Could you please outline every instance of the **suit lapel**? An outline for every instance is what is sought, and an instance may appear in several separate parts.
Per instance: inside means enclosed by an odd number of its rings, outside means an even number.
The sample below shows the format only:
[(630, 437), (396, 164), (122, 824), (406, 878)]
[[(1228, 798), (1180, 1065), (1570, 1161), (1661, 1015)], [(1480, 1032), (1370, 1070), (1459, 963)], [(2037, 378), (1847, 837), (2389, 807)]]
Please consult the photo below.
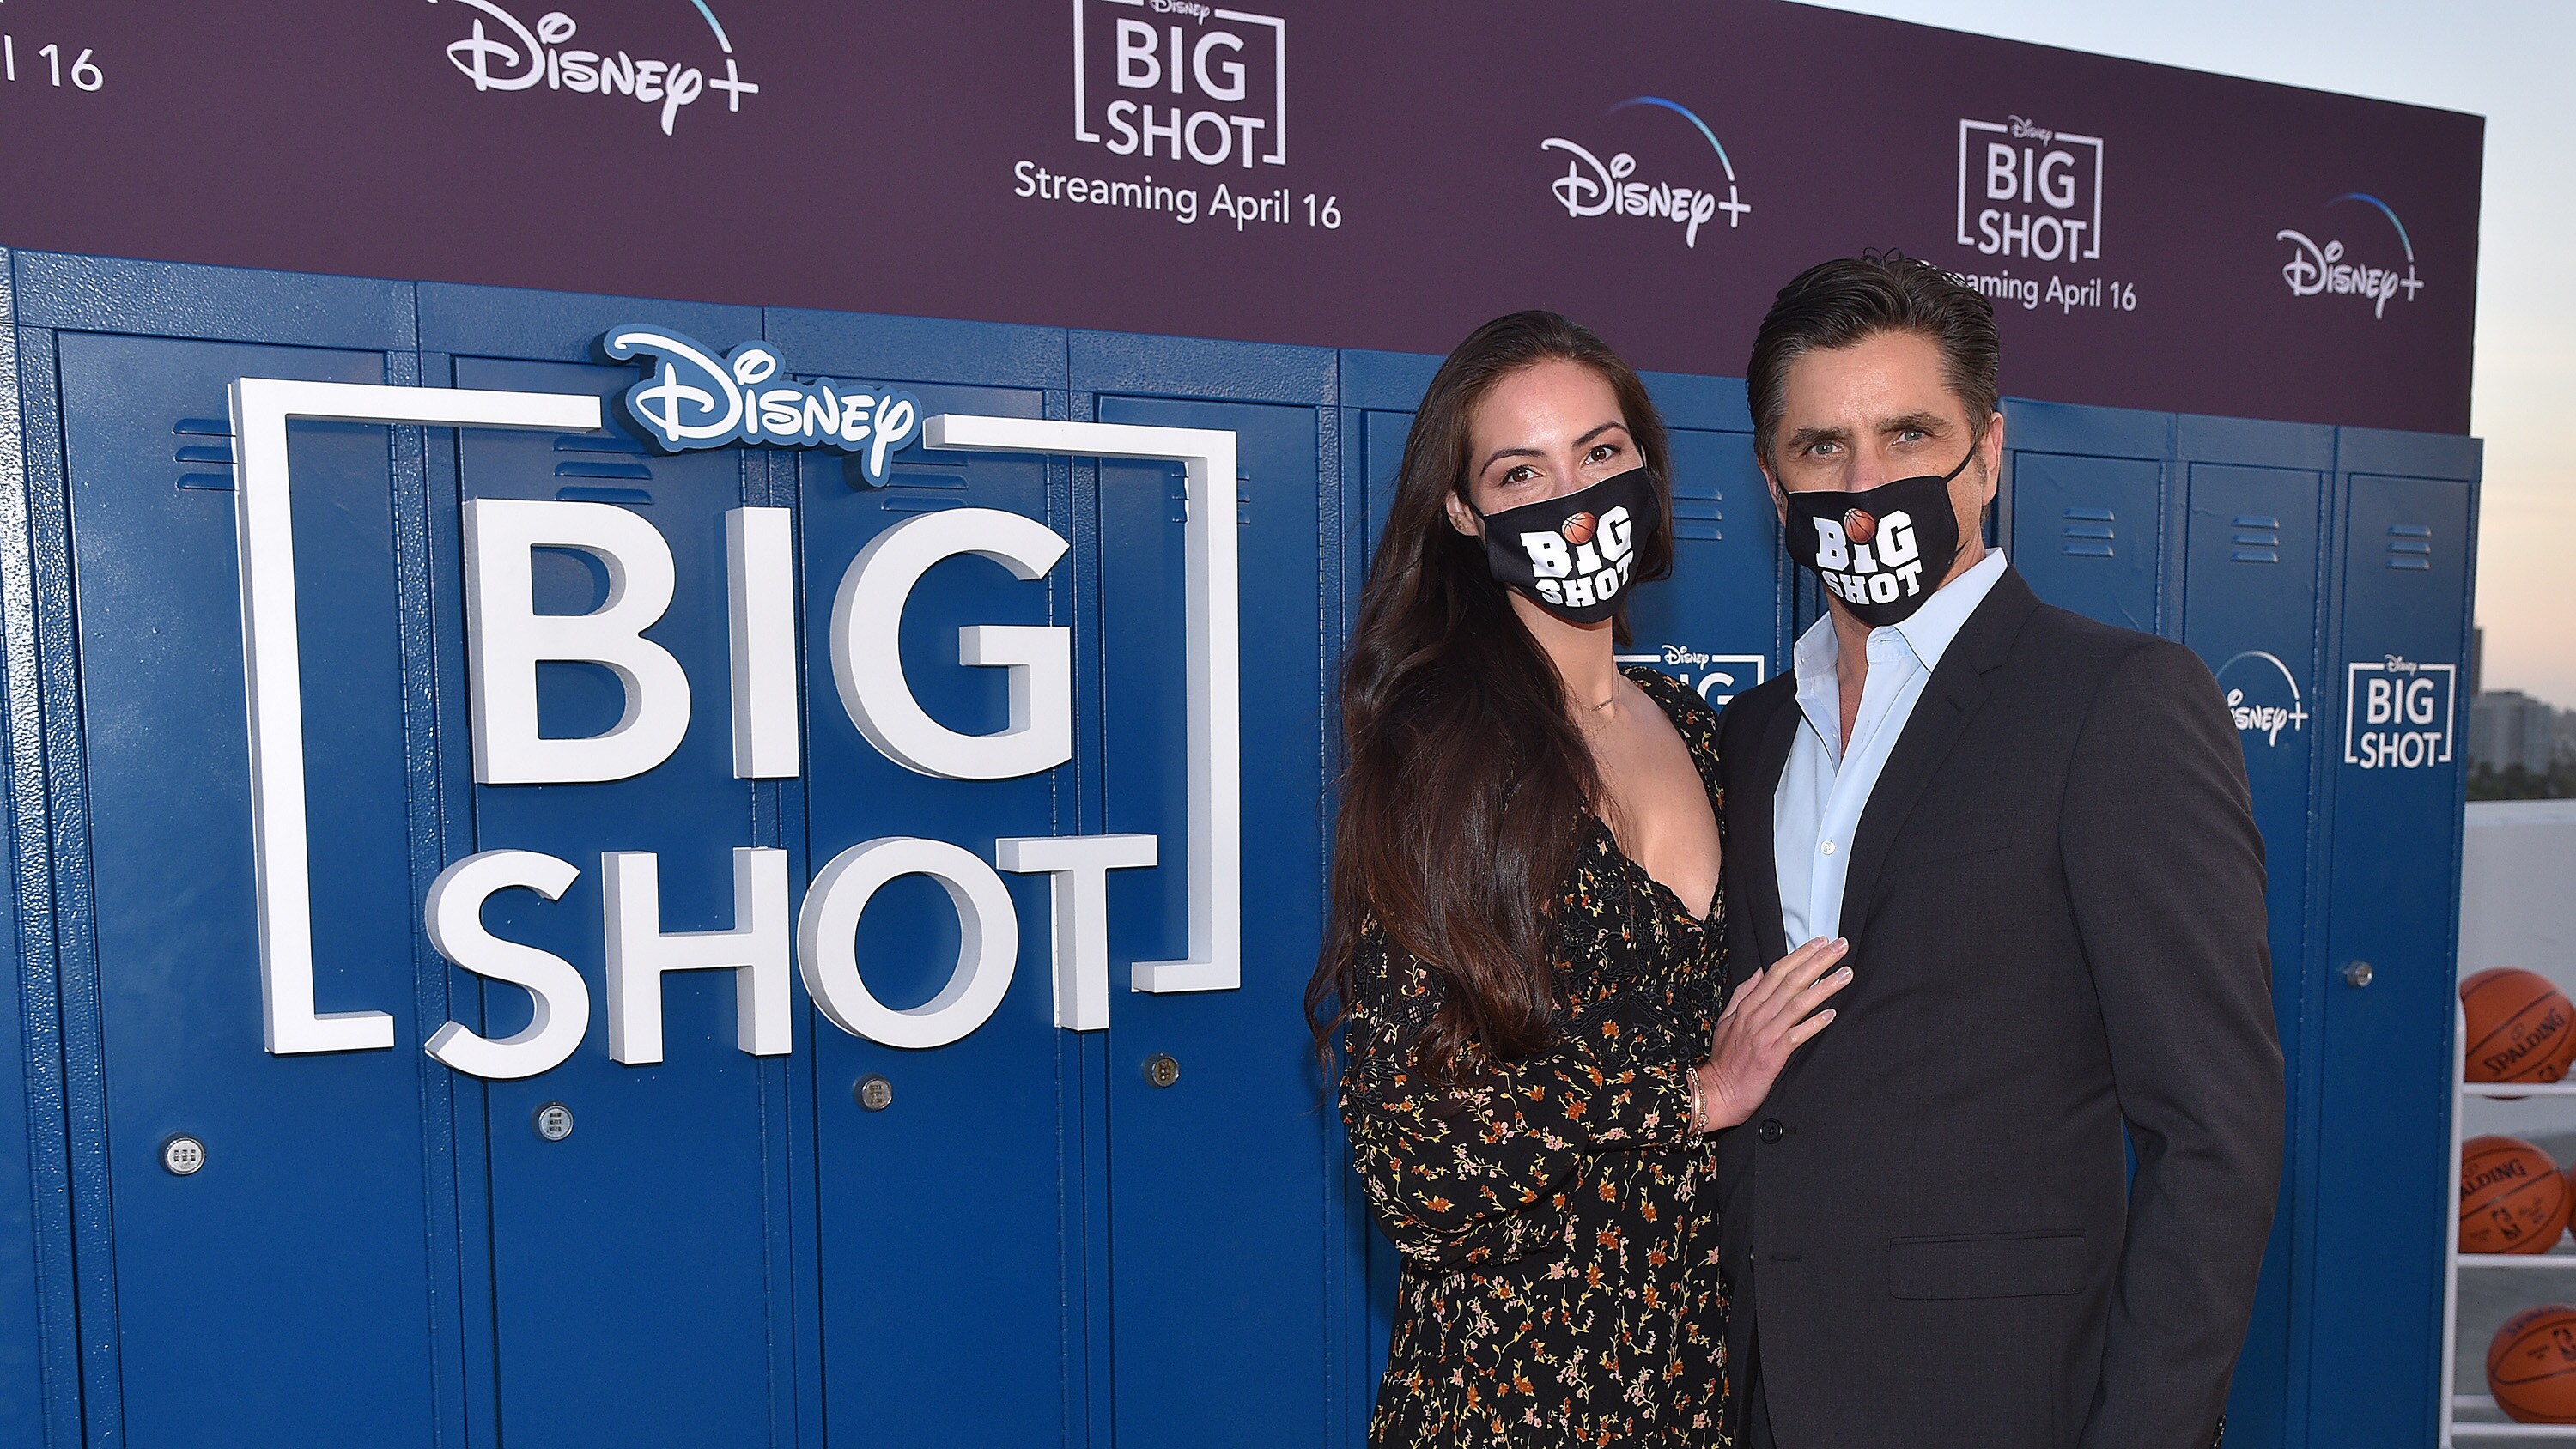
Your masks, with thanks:
[(1897, 834), (1992, 688), (1985, 677), (2004, 662), (2012, 643), (2039, 603), (2017, 572), (2007, 567), (1956, 637), (1933, 672), (1872, 791), (1857, 830), (1840, 913), (1842, 935), (1851, 936), (1864, 926), (1879, 876)]
[[(1802, 716), (1793, 695), (1784, 699), (1763, 724), (1740, 810), (1742, 828), (1732, 832), (1731, 848), (1741, 853), (1744, 898), (1736, 908), (1752, 921), (1759, 960), (1749, 966), (1738, 963), (1738, 976), (1780, 959), (1787, 951), (1775, 857), (1775, 804), (1777, 790)], [(1736, 799), (1729, 797), (1730, 814), (1739, 813)]]

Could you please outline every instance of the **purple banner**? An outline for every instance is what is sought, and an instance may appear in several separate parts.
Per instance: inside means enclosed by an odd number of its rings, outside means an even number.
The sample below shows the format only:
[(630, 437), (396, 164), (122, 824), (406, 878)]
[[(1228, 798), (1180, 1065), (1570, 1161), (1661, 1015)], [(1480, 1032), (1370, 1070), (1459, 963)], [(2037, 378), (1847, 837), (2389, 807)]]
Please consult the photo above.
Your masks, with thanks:
[(98, 0), (12, 0), (0, 13), (0, 245), (353, 274), (1440, 353), (1494, 312), (1546, 304), (1590, 323), (1642, 367), (1737, 376), (1771, 293), (1807, 262), (1884, 245), (1939, 262), (1990, 294), (2003, 320), (2007, 392), (2063, 401), (2463, 433), (2468, 419), (2482, 124), (2478, 118), (2028, 46), (1767, 1), (1379, 4), (1112, 0), (890, 5), (678, 0), (285, 0), (247, 8)]

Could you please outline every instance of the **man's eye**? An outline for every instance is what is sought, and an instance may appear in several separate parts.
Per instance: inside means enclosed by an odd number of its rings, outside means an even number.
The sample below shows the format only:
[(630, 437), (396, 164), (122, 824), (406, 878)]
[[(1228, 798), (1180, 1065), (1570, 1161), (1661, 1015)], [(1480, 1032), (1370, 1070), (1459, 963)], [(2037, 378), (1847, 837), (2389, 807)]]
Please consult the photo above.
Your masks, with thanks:
[(1922, 440), (1929, 436), (1926, 432), (1920, 429), (1909, 428), (1900, 430), (1899, 440), (1909, 442)]

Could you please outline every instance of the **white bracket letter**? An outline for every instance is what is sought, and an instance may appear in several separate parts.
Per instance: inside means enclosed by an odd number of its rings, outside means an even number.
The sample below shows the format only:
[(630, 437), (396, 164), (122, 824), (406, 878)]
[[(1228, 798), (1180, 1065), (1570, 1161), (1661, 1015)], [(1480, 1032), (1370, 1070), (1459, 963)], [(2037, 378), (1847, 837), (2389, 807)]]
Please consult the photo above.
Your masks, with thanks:
[(661, 931), (657, 855), (647, 852), (609, 852), (601, 855), (611, 1058), (628, 1066), (663, 1061), (662, 973), (673, 971), (732, 968), (736, 973), (737, 1041), (741, 1051), (757, 1056), (785, 1055), (792, 1049), (792, 1026), (789, 984), (791, 949), (787, 852), (779, 849), (740, 847), (733, 850), (734, 925), (731, 929), (667, 934)]
[(238, 450), (237, 527), (262, 988), (264, 1045), (274, 1055), (387, 1048), (393, 1046), (393, 1018), (381, 1011), (317, 1013), (315, 1006), (301, 688), (288, 443), (288, 419), (597, 432), (601, 425), (601, 400), (592, 396), (240, 378), (229, 389)]
[(1050, 874), (1055, 1023), (1060, 1028), (1079, 1031), (1104, 1030), (1109, 1024), (1106, 874), (1109, 869), (1147, 867), (1157, 864), (1158, 838), (1150, 834), (1113, 834), (1094, 836), (1000, 838), (996, 843), (996, 860), (1001, 869), (1015, 873)]
[(489, 1080), (513, 1080), (538, 1075), (560, 1065), (577, 1049), (586, 1032), (591, 1007), (586, 984), (573, 964), (550, 952), (493, 936), (481, 921), (481, 909), (491, 895), (508, 888), (526, 888), (553, 902), (578, 878), (578, 868), (557, 857), (523, 850), (490, 850), (470, 855), (445, 868), (430, 886), (424, 911), (426, 931), (438, 953), (466, 971), (527, 989), (534, 1004), (528, 1027), (508, 1038), (489, 1039), (449, 1020), (424, 1044), (427, 1054), (454, 1070)]
[[(1017, 919), (1006, 887), (991, 866), (954, 844), (921, 838), (883, 837), (853, 846), (833, 858), (811, 881), (798, 923), (797, 955), (803, 980), (818, 1009), (845, 1032), (891, 1046), (920, 1049), (943, 1046), (969, 1035), (991, 1017), (1006, 993), (1015, 968), (1018, 945)], [(927, 875), (943, 885), (959, 917), (959, 958), (944, 989), (928, 1003), (905, 1010), (888, 1009), (869, 992), (856, 967), (855, 934), (864, 906), (884, 884), (909, 873)]]
[(744, 507), (726, 513), (731, 658), (733, 759), (736, 778), (791, 778), (798, 775), (800, 750), (796, 657), (797, 627), (791, 512), (786, 508)]
[(1052, 528), (1019, 514), (983, 508), (960, 508), (910, 517), (875, 536), (848, 566), (836, 595), (830, 627), (832, 664), (840, 695), (853, 722), (885, 756), (920, 774), (957, 779), (1010, 779), (1051, 769), (1071, 758), (1071, 631), (1057, 626), (976, 626), (959, 630), (960, 664), (1009, 668), (1011, 724), (1001, 732), (976, 737), (949, 730), (922, 709), (903, 675), (898, 643), (903, 609), (915, 585), (930, 568), (949, 557), (972, 553), (1002, 565), (1019, 579), (1043, 578), (1070, 546)]
[[(464, 554), (476, 780), (484, 784), (586, 783), (630, 778), (657, 767), (678, 748), (689, 720), (689, 687), (682, 668), (669, 652), (641, 634), (668, 609), (675, 587), (675, 566), (666, 539), (644, 517), (616, 505), (549, 500), (473, 499), (464, 503)], [(603, 735), (549, 740), (538, 735), (536, 666), (545, 661), (596, 662), (616, 673), (624, 692), (623, 718)], [(597, 611), (579, 615), (539, 614), (534, 607), (532, 559), (536, 548), (572, 549), (600, 558), (611, 578), (607, 600)]]

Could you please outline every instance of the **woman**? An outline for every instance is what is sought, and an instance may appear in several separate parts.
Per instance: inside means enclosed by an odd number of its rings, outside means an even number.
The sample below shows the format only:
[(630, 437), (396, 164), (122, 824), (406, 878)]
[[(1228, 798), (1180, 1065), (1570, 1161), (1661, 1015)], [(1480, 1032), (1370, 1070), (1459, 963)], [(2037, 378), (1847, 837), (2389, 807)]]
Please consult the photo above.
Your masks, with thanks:
[(1347, 760), (1333, 871), (1334, 921), (1308, 1000), (1320, 1042), (1346, 1027), (1341, 1109), (1376, 1217), (1404, 1256), (1398, 1321), (1370, 1432), (1371, 1446), (1541, 1445), (1700, 1446), (1726, 1443), (1711, 1133), (1748, 1117), (1791, 1052), (1832, 1019), (1820, 1004), (1847, 980), (1839, 943), (1816, 942), (1746, 984), (1725, 1007), (1715, 716), (1692, 691), (1651, 670), (1616, 666), (1628, 591), (1670, 571), (1666, 436), (1639, 377), (1591, 333), (1553, 313), (1530, 311), (1487, 323), (1446, 359), (1417, 413), (1345, 666), (1342, 706)]

